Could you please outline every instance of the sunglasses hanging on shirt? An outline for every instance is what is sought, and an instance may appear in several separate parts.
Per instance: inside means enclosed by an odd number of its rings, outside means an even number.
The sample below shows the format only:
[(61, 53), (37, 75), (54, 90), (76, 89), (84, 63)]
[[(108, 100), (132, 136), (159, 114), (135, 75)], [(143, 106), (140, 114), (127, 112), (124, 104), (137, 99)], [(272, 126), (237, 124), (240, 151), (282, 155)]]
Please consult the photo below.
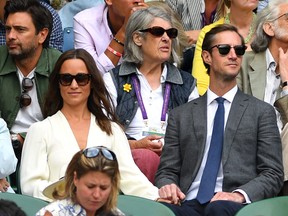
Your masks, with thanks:
[(22, 81), (22, 92), (20, 96), (19, 102), (20, 104), (20, 108), (23, 108), (29, 106), (31, 104), (32, 100), (29, 94), (28, 95), (28, 91), (32, 90), (32, 89), (34, 85), (33, 81), (34, 77), (30, 79), (31, 78), (24, 77)]

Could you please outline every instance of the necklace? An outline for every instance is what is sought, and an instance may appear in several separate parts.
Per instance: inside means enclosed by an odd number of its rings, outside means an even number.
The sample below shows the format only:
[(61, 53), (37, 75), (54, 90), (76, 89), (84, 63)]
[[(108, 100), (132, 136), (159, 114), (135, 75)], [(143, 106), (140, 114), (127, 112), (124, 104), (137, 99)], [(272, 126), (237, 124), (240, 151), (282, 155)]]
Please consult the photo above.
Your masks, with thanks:
[[(249, 28), (249, 31), (247, 37), (244, 38), (244, 41), (246, 45), (251, 39), (255, 31), (255, 25), (256, 15), (257, 14), (253, 13), (253, 17), (252, 22)], [(230, 13), (228, 13), (225, 17), (224, 23), (227, 24), (231, 24), (230, 17)]]

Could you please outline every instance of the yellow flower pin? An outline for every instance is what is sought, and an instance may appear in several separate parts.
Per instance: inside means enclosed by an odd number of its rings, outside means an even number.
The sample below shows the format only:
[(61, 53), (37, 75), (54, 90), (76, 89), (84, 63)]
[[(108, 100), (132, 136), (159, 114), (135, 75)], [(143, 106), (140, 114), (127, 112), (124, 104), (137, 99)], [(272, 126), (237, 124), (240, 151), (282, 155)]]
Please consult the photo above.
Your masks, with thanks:
[(129, 92), (133, 89), (132, 88), (131, 84), (130, 84), (127, 83), (123, 85), (123, 90), (127, 92)]

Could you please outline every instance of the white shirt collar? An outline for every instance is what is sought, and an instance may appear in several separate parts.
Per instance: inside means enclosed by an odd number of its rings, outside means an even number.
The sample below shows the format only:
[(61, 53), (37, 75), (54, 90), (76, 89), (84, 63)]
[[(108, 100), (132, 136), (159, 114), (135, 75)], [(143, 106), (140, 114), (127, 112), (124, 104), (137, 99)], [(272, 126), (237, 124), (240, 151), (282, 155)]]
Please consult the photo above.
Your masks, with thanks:
[[(161, 78), (160, 82), (163, 83), (165, 83), (167, 76), (167, 67), (165, 63), (162, 71)], [(144, 75), (138, 70), (140, 69), (136, 68), (137, 75)]]
[[(232, 103), (233, 100), (238, 90), (238, 88), (236, 84), (233, 88), (222, 96), (225, 100), (231, 103)], [(207, 105), (210, 105), (215, 99), (219, 97), (218, 95), (217, 95), (208, 88), (207, 93)]]
[(266, 49), (265, 54), (266, 58), (266, 62), (267, 70), (270, 68), (275, 74), (276, 76), (276, 70), (277, 64), (274, 59), (269, 49)]

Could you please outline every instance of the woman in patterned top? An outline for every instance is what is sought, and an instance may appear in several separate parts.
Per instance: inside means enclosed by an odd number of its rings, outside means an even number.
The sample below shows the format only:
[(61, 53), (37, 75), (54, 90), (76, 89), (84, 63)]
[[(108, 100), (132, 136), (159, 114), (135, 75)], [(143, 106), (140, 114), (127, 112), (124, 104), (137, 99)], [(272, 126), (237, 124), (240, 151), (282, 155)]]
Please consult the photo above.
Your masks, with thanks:
[(54, 190), (51, 190), (52, 194), (47, 194), (44, 189), (44, 194), (51, 196), (58, 200), (41, 209), (36, 215), (38, 216), (42, 215), (59, 216), (63, 215), (84, 216), (123, 216), (124, 214), (116, 208), (117, 202), (117, 197), (119, 189), (120, 174), (116, 155), (112, 151), (105, 147), (101, 146), (96, 146), (81, 150), (74, 155), (66, 170), (65, 179), (59, 181), (58, 184), (54, 184)]

